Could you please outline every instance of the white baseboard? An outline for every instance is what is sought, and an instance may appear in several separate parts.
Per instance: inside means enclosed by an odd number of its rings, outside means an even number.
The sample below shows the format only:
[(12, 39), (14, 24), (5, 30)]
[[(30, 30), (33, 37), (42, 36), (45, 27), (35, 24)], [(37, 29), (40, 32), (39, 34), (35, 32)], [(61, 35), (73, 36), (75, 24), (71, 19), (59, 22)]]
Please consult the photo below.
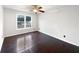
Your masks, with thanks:
[(77, 44), (71, 41), (71, 42), (67, 40), (64, 40), (58, 37), (53, 36), (47, 33), (40, 31), (38, 32), (40, 32), (50, 36), (60, 40), (68, 43), (79, 47), (79, 44)]

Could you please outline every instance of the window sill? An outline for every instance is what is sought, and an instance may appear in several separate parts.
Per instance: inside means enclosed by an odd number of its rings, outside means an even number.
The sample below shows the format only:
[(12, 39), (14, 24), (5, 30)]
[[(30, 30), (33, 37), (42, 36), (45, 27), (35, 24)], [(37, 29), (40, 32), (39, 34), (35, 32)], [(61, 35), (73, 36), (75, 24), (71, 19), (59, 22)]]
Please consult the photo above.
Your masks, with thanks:
[(18, 28), (15, 30), (20, 30), (31, 29), (33, 27), (29, 27), (25, 28)]

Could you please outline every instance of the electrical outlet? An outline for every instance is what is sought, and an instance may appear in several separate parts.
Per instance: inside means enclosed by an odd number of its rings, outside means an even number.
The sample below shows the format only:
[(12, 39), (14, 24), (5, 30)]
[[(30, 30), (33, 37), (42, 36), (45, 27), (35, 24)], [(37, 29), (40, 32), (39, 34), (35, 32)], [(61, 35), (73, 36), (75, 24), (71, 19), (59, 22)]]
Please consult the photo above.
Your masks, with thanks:
[(66, 38), (66, 35), (62, 36), (65, 38)]

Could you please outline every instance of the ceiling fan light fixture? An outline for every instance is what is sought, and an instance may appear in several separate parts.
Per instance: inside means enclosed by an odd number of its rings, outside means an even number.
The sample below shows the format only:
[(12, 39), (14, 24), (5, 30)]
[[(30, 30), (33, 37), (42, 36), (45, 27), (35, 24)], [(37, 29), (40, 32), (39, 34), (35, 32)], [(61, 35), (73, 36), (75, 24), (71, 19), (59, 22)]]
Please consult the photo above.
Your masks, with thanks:
[(38, 13), (44, 13), (45, 12), (43, 8), (44, 7), (42, 7), (39, 5), (33, 5), (32, 8), (33, 6), (32, 10), (33, 12)]
[(39, 12), (35, 9), (33, 9), (33, 12)]

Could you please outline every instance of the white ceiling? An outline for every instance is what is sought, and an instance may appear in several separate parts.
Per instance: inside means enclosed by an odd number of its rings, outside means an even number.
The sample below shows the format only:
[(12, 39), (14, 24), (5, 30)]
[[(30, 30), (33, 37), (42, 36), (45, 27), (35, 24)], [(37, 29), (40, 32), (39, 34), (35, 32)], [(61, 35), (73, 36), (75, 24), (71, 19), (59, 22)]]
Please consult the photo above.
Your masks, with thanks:
[[(18, 10), (22, 11), (31, 12), (31, 10), (32, 6), (30, 5), (4, 5), (4, 8), (8, 8)], [(50, 10), (48, 9), (54, 8), (57, 6), (55, 5), (41, 5), (45, 11)]]

